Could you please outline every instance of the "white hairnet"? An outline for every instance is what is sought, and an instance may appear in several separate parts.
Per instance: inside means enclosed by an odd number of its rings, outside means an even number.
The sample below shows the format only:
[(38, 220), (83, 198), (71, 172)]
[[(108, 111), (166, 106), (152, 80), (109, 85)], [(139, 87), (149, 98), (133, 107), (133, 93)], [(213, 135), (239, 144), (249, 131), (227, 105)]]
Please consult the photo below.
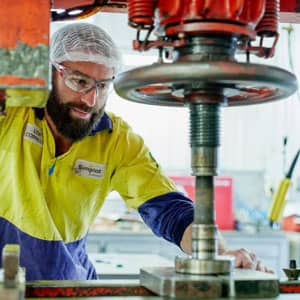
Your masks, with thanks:
[(121, 56), (115, 44), (109, 35), (102, 29), (94, 25), (87, 23), (72, 23), (61, 28), (54, 33), (51, 39), (50, 48), (50, 61), (58, 63), (65, 61), (86, 61), (104, 65), (115, 69), (115, 73), (119, 71), (121, 67)]

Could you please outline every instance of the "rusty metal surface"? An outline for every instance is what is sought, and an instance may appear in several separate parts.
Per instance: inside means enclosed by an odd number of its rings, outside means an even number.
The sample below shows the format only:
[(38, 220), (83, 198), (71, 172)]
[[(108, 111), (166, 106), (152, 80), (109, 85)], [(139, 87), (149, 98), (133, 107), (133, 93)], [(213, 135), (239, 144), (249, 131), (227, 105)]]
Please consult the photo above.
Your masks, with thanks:
[(49, 68), (48, 57), (49, 31), (50, 15), (50, 5), (49, 1), (31, 0), (16, 1), (4, 0), (0, 0), (0, 7), (0, 89), (11, 88), (48, 89), (48, 72)]
[(147, 296), (154, 295), (150, 291), (140, 285), (138, 280), (91, 280), (89, 281), (40, 281), (28, 282), (26, 286), (26, 297), (72, 297), (85, 297), (108, 296)]

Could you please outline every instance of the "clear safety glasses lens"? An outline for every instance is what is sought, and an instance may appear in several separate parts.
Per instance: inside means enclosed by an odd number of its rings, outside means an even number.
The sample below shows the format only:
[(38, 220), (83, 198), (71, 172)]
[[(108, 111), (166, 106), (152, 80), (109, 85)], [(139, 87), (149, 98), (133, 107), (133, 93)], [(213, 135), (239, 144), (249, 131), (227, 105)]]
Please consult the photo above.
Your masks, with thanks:
[(96, 88), (97, 95), (99, 95), (105, 93), (109, 91), (111, 86), (112, 86), (113, 79), (109, 79), (100, 81), (96, 81), (95, 79), (82, 75), (77, 74), (74, 72), (70, 73), (65, 73), (64, 79), (66, 86), (75, 91), (81, 93), (86, 93), (95, 88)]
[(74, 91), (81, 93), (85, 93), (89, 91), (95, 87), (95, 80), (94, 80), (91, 78), (71, 72), (65, 72), (64, 77), (64, 81), (67, 87), (68, 87)]
[(108, 92), (112, 86), (113, 79), (101, 80), (98, 81), (90, 77), (65, 67), (63, 65), (59, 65), (55, 64), (56, 69), (63, 74), (63, 77), (65, 85), (71, 89), (76, 92), (82, 93), (86, 93), (90, 91), (95, 88), (96, 88), (96, 92), (98, 96), (99, 95)]

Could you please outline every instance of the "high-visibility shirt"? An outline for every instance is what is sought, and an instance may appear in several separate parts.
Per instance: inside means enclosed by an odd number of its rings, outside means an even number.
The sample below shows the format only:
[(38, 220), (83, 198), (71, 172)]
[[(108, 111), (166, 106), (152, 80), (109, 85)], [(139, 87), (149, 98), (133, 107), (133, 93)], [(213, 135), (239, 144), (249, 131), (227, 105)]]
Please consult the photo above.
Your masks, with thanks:
[[(0, 118), (0, 166), (1, 190), (0, 213), (0, 252), (6, 243), (19, 243), (21, 248), (20, 265), (26, 267), (26, 280), (49, 279), (60, 279), (79, 280), (96, 278), (95, 270), (89, 261), (85, 249), (86, 236), (106, 197), (112, 191), (117, 191), (129, 207), (139, 209), (143, 218), (156, 234), (163, 236), (178, 243), (184, 229), (191, 221), (192, 212), (189, 200), (177, 193), (175, 185), (165, 176), (145, 145), (142, 138), (133, 132), (129, 126), (122, 119), (111, 113), (105, 114), (90, 135), (72, 144), (67, 152), (57, 156), (54, 138), (41, 109), (21, 108), (7, 108), (7, 115)], [(176, 197), (185, 203), (187, 214), (175, 227), (165, 228), (162, 214), (158, 223), (152, 220), (155, 214), (159, 215), (166, 209), (165, 204)], [(170, 234), (176, 227), (180, 228), (178, 233)], [(151, 202), (154, 209), (152, 214), (146, 212), (151, 210)], [(175, 215), (180, 213), (174, 211)]]

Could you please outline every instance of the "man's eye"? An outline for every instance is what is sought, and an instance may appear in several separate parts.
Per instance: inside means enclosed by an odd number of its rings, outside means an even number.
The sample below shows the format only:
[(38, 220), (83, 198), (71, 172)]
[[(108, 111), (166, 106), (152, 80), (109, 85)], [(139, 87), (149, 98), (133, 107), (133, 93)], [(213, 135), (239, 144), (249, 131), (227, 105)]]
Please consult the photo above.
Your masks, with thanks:
[(72, 75), (73, 76), (68, 76), (67, 78), (70, 83), (80, 89), (88, 88), (90, 86), (91, 82), (86, 78), (82, 76)]
[(76, 84), (81, 87), (83, 88), (88, 86), (89, 82), (88, 84), (88, 81), (82, 78), (77, 78), (76, 80)]

